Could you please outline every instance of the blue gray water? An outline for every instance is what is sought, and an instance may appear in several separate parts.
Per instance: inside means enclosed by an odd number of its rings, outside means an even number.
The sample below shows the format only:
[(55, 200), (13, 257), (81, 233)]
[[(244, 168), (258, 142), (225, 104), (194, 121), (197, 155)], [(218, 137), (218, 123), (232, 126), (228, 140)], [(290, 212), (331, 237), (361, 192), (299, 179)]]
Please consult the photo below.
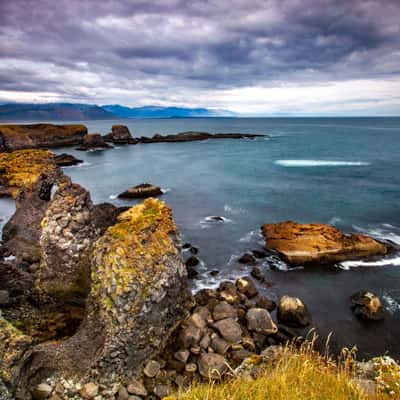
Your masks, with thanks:
[[(249, 268), (238, 264), (235, 259), (245, 251), (259, 248), (263, 245), (259, 228), (262, 224), (290, 219), (302, 222), (330, 223), (347, 232), (359, 231), (400, 243), (400, 118), (321, 118), (219, 119), (171, 119), (151, 120), (83, 121), (91, 132), (108, 133), (112, 124), (120, 123), (128, 126), (134, 136), (150, 136), (156, 133), (166, 134), (189, 130), (216, 132), (241, 132), (267, 134), (271, 137), (254, 140), (229, 140), (183, 143), (144, 144), (133, 146), (120, 146), (112, 150), (83, 153), (69, 148), (56, 151), (70, 153), (86, 161), (82, 166), (65, 168), (65, 172), (77, 182), (89, 189), (95, 202), (108, 201), (118, 205), (127, 205), (135, 203), (115, 199), (116, 195), (132, 185), (148, 182), (161, 186), (166, 192), (163, 198), (172, 208), (184, 240), (199, 247), (202, 262), (200, 279), (193, 282), (194, 288), (213, 286), (223, 279), (231, 279), (250, 272)], [(324, 336), (333, 330), (332, 346), (350, 346), (356, 343), (363, 356), (387, 351), (400, 357), (400, 259), (395, 255), (376, 264), (358, 263), (344, 265), (340, 268), (311, 268), (288, 271), (283, 263), (273, 271), (266, 265), (261, 266), (274, 286), (264, 290), (272, 297), (287, 294), (299, 296), (308, 304), (319, 333)], [(359, 289), (369, 289), (384, 297), (389, 311), (383, 323), (365, 324), (354, 318), (349, 308), (348, 297)], [(12, 202), (1, 200), (1, 215), (4, 219), (12, 211)], [(226, 217), (226, 223), (206, 222), (211, 214)], [(220, 273), (215, 279), (210, 276), (209, 271), (219, 269)]]

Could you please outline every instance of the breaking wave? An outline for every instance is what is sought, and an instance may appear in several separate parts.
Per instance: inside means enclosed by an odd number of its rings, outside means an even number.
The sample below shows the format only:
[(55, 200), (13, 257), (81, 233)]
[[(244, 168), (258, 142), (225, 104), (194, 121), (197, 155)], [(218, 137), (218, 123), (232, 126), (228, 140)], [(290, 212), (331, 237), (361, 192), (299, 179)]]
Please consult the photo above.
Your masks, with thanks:
[(321, 160), (317, 160), (307, 159), (301, 160), (290, 159), (286, 160), (279, 160), (275, 161), (275, 164), (285, 167), (317, 167), (324, 166), (328, 167), (343, 166), (367, 166), (371, 164), (369, 162), (357, 161), (341, 161)]

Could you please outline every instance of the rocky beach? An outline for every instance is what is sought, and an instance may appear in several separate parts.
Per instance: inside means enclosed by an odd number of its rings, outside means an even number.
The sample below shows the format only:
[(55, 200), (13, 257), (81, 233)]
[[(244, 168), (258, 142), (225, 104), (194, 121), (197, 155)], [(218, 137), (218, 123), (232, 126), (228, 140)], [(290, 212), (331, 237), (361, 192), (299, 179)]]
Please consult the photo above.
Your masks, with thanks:
[[(358, 233), (347, 234), (328, 224), (311, 224), (286, 221), (271, 223), (265, 220), (258, 221), (263, 244), (256, 248), (248, 247), (238, 258), (242, 274), (234, 279), (220, 279), (214, 288), (196, 289), (195, 283), (204, 267), (202, 257), (203, 249), (183, 240), (167, 198), (155, 199), (166, 191), (148, 182), (125, 189), (120, 198), (138, 199), (136, 205), (117, 205), (107, 202), (95, 203), (88, 189), (73, 181), (64, 167), (79, 166), (83, 161), (67, 153), (56, 154), (48, 149), (69, 146), (81, 151), (114, 152), (113, 146), (164, 143), (200, 142), (211, 139), (226, 140), (265, 140), (266, 135), (242, 133), (229, 134), (192, 132), (135, 138), (124, 125), (115, 125), (107, 135), (91, 134), (84, 125), (38, 125), (0, 126), (0, 188), (2, 196), (14, 199), (16, 209), (2, 231), (0, 274), (0, 399), (149, 399), (166, 397), (198, 380), (223, 380), (246, 373), (255, 374), (260, 365), (267, 365), (278, 358), (286, 343), (301, 343), (317, 320), (301, 293), (283, 293), (277, 297), (269, 289), (276, 283), (270, 281), (264, 262), (276, 269), (283, 262), (295, 271), (300, 265), (309, 271), (321, 268), (329, 269), (341, 262), (376, 262), (397, 253), (398, 248), (395, 242)], [(339, 292), (347, 306), (348, 314), (365, 323), (365, 330), (373, 329), (388, 316), (387, 306), (381, 297), (369, 288), (352, 293), (351, 300)], [(216, 227), (227, 223), (225, 216), (213, 215), (205, 222)], [(375, 385), (374, 375), (359, 374), (365, 385)], [(208, 271), (214, 277), (221, 275), (219, 268)]]

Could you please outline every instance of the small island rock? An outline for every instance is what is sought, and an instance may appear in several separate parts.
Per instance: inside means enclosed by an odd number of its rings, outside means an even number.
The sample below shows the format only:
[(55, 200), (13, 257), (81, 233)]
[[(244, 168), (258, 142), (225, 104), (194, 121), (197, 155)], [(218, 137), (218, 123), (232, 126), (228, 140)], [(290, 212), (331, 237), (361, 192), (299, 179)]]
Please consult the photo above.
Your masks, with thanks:
[(130, 188), (124, 192), (118, 195), (118, 198), (143, 198), (154, 197), (162, 195), (163, 193), (160, 187), (148, 183), (144, 183)]

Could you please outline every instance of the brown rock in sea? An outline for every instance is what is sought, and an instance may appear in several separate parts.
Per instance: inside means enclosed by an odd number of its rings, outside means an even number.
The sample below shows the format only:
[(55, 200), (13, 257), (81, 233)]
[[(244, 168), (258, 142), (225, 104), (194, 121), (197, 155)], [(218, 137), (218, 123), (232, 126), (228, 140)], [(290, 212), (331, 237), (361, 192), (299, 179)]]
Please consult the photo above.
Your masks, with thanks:
[(65, 125), (43, 124), (32, 124), (30, 125), (0, 125), (0, 151), (9, 151), (32, 148), (46, 148), (57, 147), (80, 144), (82, 142), (83, 136), (87, 134), (87, 128), (83, 125)]
[(267, 248), (277, 250), (290, 265), (299, 265), (321, 263), (334, 263), (346, 260), (387, 254), (388, 248), (385, 244), (365, 235), (357, 234), (345, 235), (333, 226), (321, 224), (301, 224), (290, 221), (273, 224), (266, 224), (262, 226), (262, 231), (265, 238)]
[(310, 324), (311, 320), (311, 316), (306, 305), (304, 304), (302, 300), (296, 297), (282, 296), (279, 301), (278, 308), (277, 317), (278, 315), (278, 321), (289, 326), (294, 327), (304, 327)]
[(363, 319), (370, 320), (380, 320), (384, 318), (384, 308), (381, 299), (375, 294), (366, 290), (362, 290), (352, 295), (351, 298), (352, 307), (354, 314)]
[(100, 133), (92, 133), (92, 134), (88, 134), (84, 136), (81, 145), (76, 149), (82, 151), (101, 149), (105, 149), (113, 147), (106, 143)]
[(112, 128), (112, 132), (104, 136), (104, 141), (109, 142), (116, 144), (135, 144), (139, 141), (138, 140), (133, 138), (127, 126), (123, 125), (113, 125)]
[(126, 191), (118, 195), (119, 198), (141, 198), (156, 197), (162, 195), (163, 193), (160, 187), (151, 184), (145, 183), (138, 185), (130, 188)]
[(78, 165), (78, 164), (83, 163), (83, 161), (74, 157), (73, 155), (62, 153), (63, 154), (56, 155), (54, 156), (54, 160), (57, 166), (62, 167)]

